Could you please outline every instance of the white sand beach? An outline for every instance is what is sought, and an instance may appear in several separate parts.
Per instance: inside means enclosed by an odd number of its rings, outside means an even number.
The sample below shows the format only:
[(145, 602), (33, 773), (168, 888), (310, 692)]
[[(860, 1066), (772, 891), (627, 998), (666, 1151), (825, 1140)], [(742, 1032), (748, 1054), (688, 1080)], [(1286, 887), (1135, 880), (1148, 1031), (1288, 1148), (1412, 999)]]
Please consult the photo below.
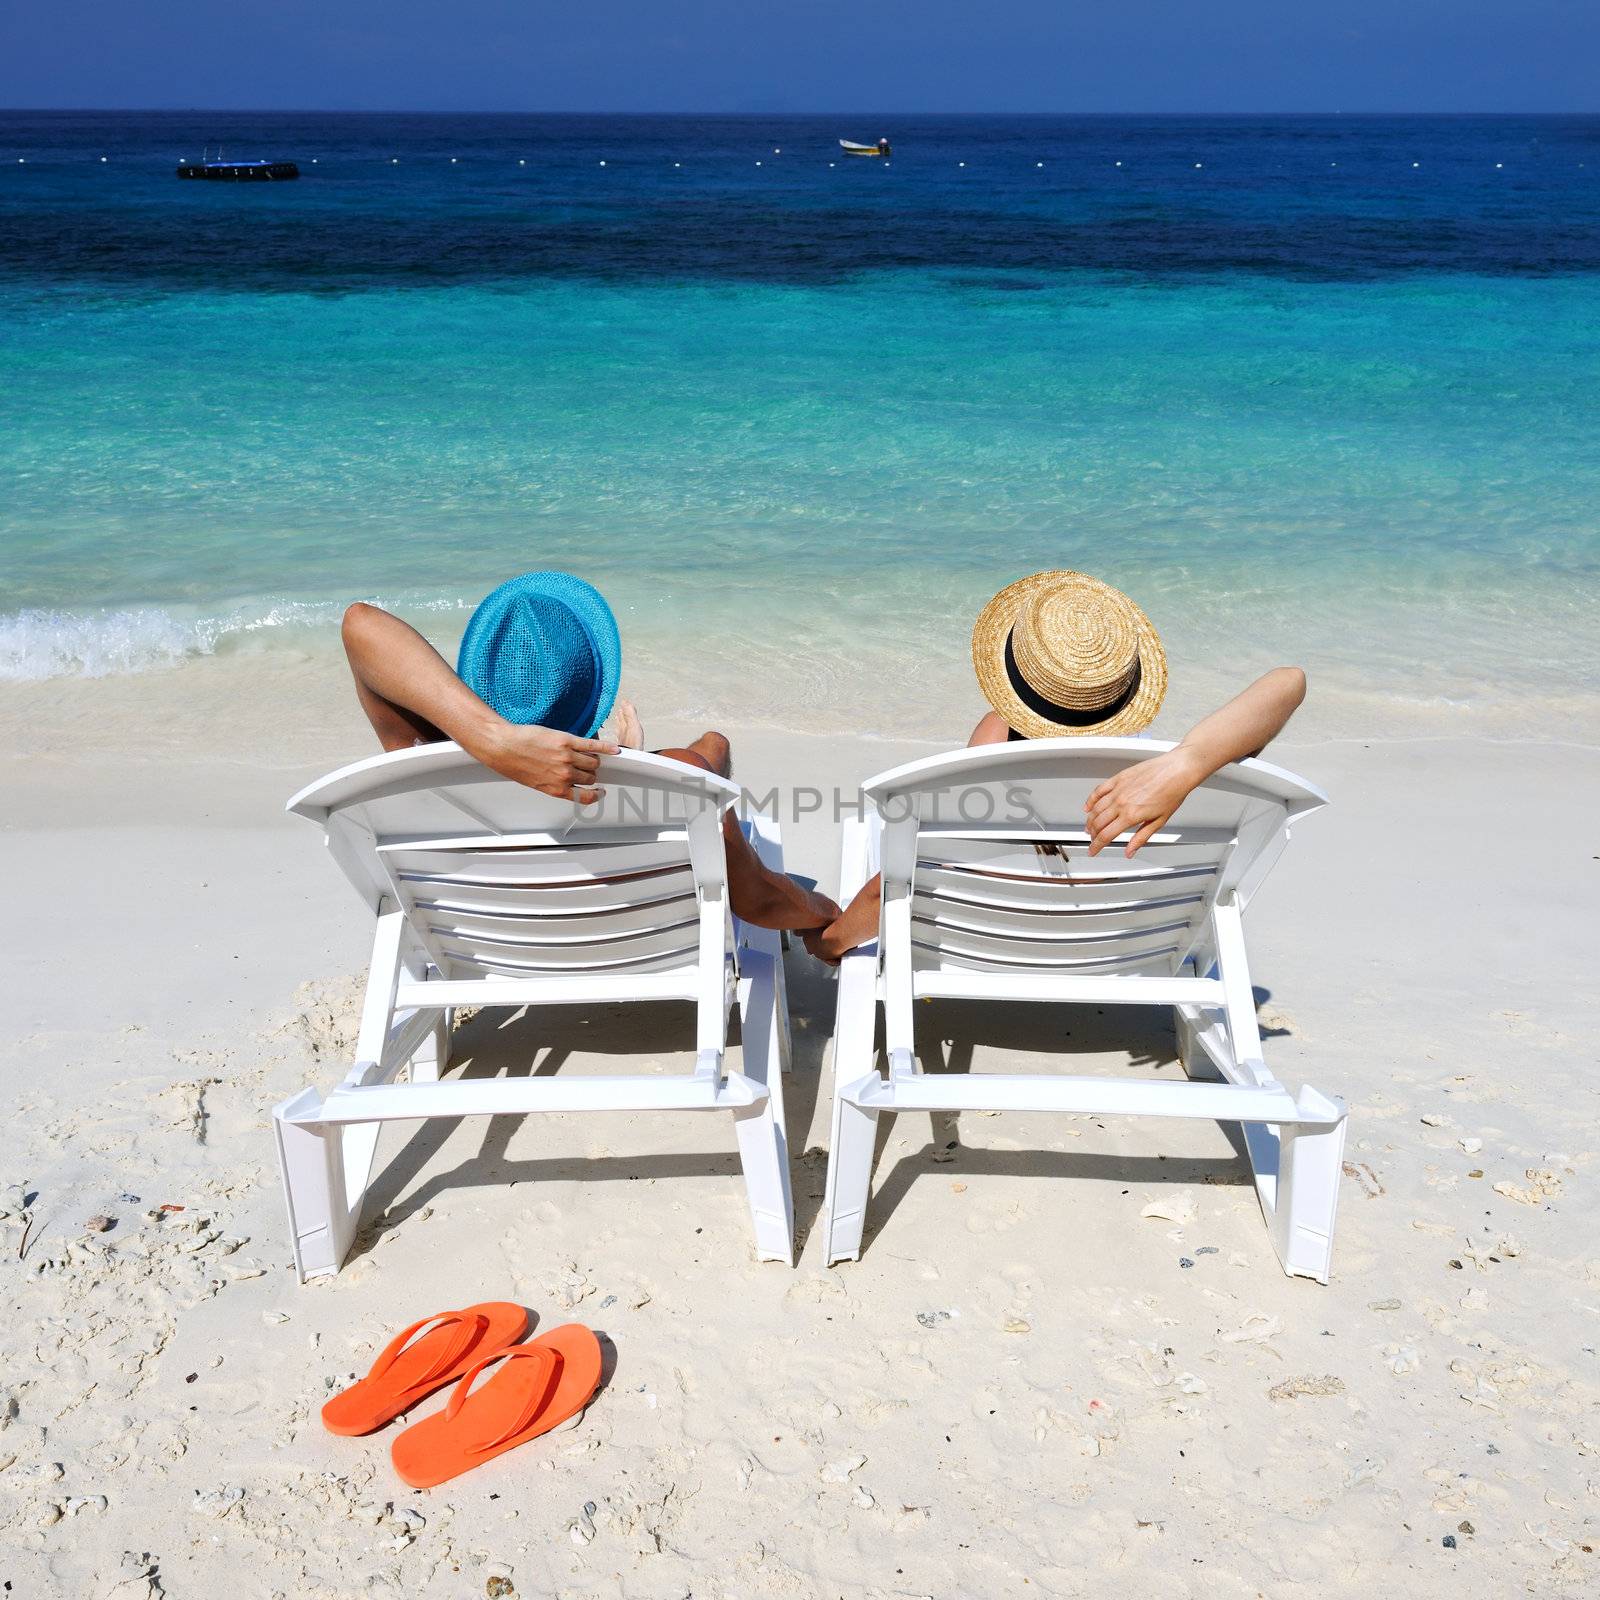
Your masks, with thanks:
[[(345, 1070), (370, 933), (365, 913), (285, 798), (306, 779), (372, 748), (336, 677), (309, 709), (217, 661), (137, 678), (8, 686), (1, 706), (9, 1113), (1, 1224), (0, 1579), (10, 1597), (632, 1596), (1193, 1596), (1585, 1594), (1600, 1585), (1600, 1245), (1593, 1234), (1600, 1098), (1594, 1027), (1600, 728), (1570, 725), (1517, 740), (1323, 737), (1313, 702), (1272, 756), (1329, 791), (1252, 908), (1249, 933), (1270, 1063), (1282, 1079), (1346, 1097), (1352, 1116), (1331, 1285), (1282, 1277), (1235, 1143), (1219, 1125), (1017, 1115), (898, 1119), (879, 1165), (862, 1260), (824, 1269), (814, 1231), (825, 1165), (833, 984), (798, 948), (788, 958), (797, 1060), (788, 1098), (801, 1252), (796, 1270), (754, 1262), (731, 1131), (723, 1121), (588, 1115), (389, 1129), (363, 1239), (338, 1278), (295, 1284), (269, 1123), (275, 1101)], [(390, 1434), (335, 1439), (318, 1424), (320, 1403), (414, 1318), (489, 1297), (524, 1302), (542, 1327), (582, 1319), (611, 1341), (615, 1369), (581, 1421), (435, 1491), (406, 1491), (387, 1461)], [(466, 1021), (452, 1071), (580, 1073), (620, 1051), (634, 1071), (681, 1070), (691, 1058), (687, 1007)], [(1096, 1015), (1045, 1025), (1036, 1016), (956, 1004), (926, 1007), (925, 1049), (978, 1070), (1068, 1050), (1112, 1071), (1177, 1075), (1169, 1022)], [(705, 714), (725, 727), (748, 786), (844, 786), (934, 744), (746, 731), (732, 686)], [(836, 835), (828, 814), (784, 822), (791, 867), (834, 888)], [(652, 743), (697, 731), (659, 718), (640, 694)], [(975, 708), (949, 705), (951, 744), (963, 739)]]

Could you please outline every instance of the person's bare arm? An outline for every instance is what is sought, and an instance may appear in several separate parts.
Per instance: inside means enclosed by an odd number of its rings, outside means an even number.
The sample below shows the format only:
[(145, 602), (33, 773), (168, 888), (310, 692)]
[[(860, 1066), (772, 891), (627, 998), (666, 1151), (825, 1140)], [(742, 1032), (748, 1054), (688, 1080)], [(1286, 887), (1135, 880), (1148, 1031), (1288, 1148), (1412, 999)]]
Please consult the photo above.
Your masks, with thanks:
[(1123, 854), (1131, 858), (1171, 817), (1191, 791), (1226, 764), (1256, 754), (1280, 732), (1306, 697), (1306, 674), (1297, 667), (1279, 667), (1265, 674), (1232, 700), (1199, 722), (1173, 750), (1124, 769), (1091, 793), (1086, 808), (1086, 825), (1091, 838), (1089, 855), (1094, 856), (1121, 833), (1133, 832)]
[(516, 725), (499, 716), (462, 681), (432, 646), (409, 624), (378, 607), (358, 602), (345, 612), (342, 633), (359, 700), (386, 750), (406, 748), (417, 743), (451, 738), (481, 762), (502, 775), (556, 797), (591, 804), (600, 793), (593, 785), (600, 755), (617, 752), (617, 745), (541, 727)]

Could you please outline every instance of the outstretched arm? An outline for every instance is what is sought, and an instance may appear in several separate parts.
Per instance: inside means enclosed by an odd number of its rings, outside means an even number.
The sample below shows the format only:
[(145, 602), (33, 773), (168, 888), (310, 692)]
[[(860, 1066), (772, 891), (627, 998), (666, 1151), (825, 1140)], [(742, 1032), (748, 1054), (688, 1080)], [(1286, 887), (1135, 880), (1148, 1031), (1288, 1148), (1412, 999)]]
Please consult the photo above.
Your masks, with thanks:
[(541, 727), (516, 725), (499, 716), (462, 681), (432, 646), (411, 625), (375, 606), (358, 602), (345, 612), (342, 636), (361, 704), (386, 751), (407, 748), (415, 744), (453, 739), (484, 765), (506, 777), (556, 797), (591, 804), (600, 794), (593, 786), (600, 754), (616, 753), (617, 745)]
[(1231, 701), (1198, 723), (1173, 750), (1127, 768), (1102, 784), (1089, 796), (1085, 818), (1091, 839), (1088, 855), (1096, 855), (1119, 834), (1133, 832), (1125, 848), (1125, 856), (1132, 857), (1170, 818), (1190, 792), (1226, 764), (1256, 754), (1281, 731), (1306, 697), (1306, 674), (1297, 667), (1279, 667), (1262, 676)]

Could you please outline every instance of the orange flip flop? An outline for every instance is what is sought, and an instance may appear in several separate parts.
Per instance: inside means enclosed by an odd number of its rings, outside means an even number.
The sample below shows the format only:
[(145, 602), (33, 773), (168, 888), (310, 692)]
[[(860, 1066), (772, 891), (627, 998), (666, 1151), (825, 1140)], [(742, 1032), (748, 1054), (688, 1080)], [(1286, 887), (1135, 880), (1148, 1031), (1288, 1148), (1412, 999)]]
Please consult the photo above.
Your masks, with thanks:
[[(394, 1437), (390, 1455), (398, 1475), (412, 1488), (431, 1488), (547, 1432), (578, 1414), (593, 1396), (602, 1376), (602, 1352), (595, 1334), (585, 1326), (568, 1323), (534, 1340), (483, 1358), (463, 1376), (444, 1410), (422, 1419)], [(471, 1387), (481, 1372), (497, 1361), (503, 1362), (498, 1372), (475, 1391)]]
[(397, 1335), (378, 1356), (367, 1376), (329, 1399), (322, 1409), (322, 1421), (329, 1431), (346, 1437), (370, 1433), (524, 1337), (530, 1321), (524, 1307), (507, 1302), (487, 1302), (421, 1319)]

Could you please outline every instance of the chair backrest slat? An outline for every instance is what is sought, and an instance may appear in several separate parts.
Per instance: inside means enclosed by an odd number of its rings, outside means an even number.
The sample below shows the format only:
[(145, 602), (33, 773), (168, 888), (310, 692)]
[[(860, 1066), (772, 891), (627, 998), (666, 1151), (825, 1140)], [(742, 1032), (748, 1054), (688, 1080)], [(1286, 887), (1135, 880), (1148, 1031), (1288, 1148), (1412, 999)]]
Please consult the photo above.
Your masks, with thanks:
[(944, 971), (956, 969), (1080, 972), (1087, 973), (1123, 972), (1135, 974), (1170, 970), (1181, 943), (1177, 939), (1154, 936), (1134, 949), (1093, 952), (1085, 946), (1067, 946), (1055, 941), (1013, 945), (958, 930), (943, 929), (935, 939), (911, 938), (912, 950), (922, 957), (917, 968)]
[(393, 753), (338, 771), (294, 797), (288, 809), (321, 822), (348, 877), (374, 910), (386, 898), (402, 909), (412, 933), (444, 976), (451, 979), (586, 972), (626, 974), (694, 967), (700, 962), (700, 904), (705, 895), (722, 898), (724, 867), (720, 850), (692, 849), (691, 835), (704, 835), (703, 816), (718, 817), (737, 801), (738, 788), (725, 780), (662, 758), (630, 751), (602, 759), (597, 782), (607, 791), (602, 805), (584, 809), (491, 774), (453, 744)]
[[(1221, 895), (1249, 896), (1280, 847), (1289, 822), (1326, 802), (1320, 792), (1284, 771), (1255, 760), (1228, 766), (1193, 792), (1171, 821), (1130, 861), (1116, 844), (1090, 858), (1083, 816), (1088, 795), (1112, 774), (1173, 747), (1152, 740), (1066, 739), (981, 747), (911, 764), (869, 781), (863, 792), (881, 827), (886, 906), (909, 896), (909, 917), (884, 920), (885, 971), (1011, 971), (1171, 976), (1179, 970)], [(903, 966), (892, 959), (887, 943), (906, 938), (912, 959)]]

